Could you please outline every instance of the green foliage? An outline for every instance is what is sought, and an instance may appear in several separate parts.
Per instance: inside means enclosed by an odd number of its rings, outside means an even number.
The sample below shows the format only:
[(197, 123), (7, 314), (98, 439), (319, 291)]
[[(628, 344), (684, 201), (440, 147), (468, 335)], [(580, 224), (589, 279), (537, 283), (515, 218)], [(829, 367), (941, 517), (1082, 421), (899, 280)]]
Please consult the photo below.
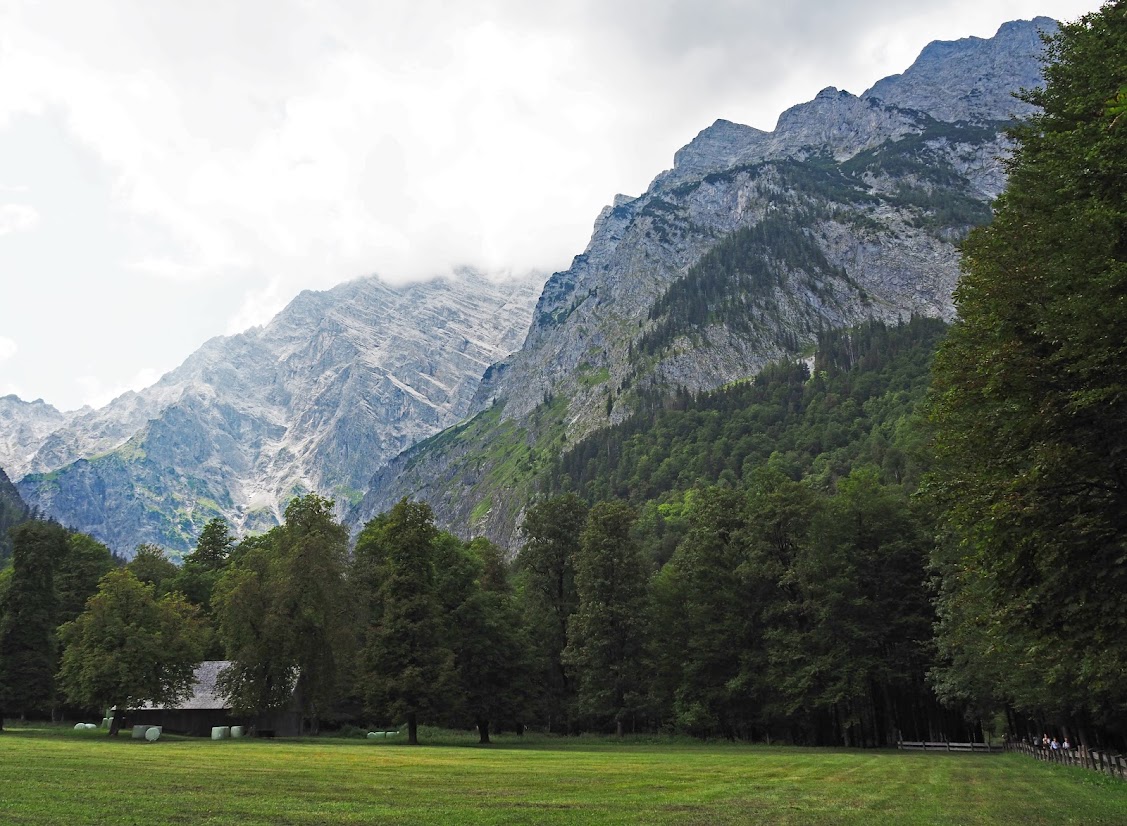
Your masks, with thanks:
[(17, 490), (1, 467), (0, 470), (0, 570), (9, 564), (12, 551), (12, 541), (9, 535), (11, 529), (30, 518), (31, 514), (30, 508), (24, 503)]
[(575, 559), (579, 551), (581, 533), (587, 521), (587, 507), (575, 494), (564, 494), (535, 503), (527, 512), (521, 530), (524, 541), (518, 560), (518, 573), (526, 622), (534, 631), (531, 635), (541, 676), (540, 713), (549, 723), (549, 731), (558, 720), (566, 726), (570, 717), (575, 688), (561, 654), (567, 645), (569, 620), (578, 605), (575, 581)]
[(223, 567), (235, 543), (225, 520), (220, 517), (216, 517), (209, 521), (202, 530), (195, 550), (186, 558), (185, 562), (196, 564), (207, 570), (217, 570)]
[(579, 550), (574, 559), (577, 606), (567, 625), (567, 646), (562, 654), (563, 661), (573, 666), (578, 676), (577, 698), (580, 711), (598, 721), (613, 721), (619, 735), (623, 733), (626, 719), (642, 706), (642, 653), (645, 638), (648, 567), (631, 532), (637, 514), (622, 502), (602, 502), (592, 507), (580, 538)]
[[(826, 485), (860, 463), (877, 464), (886, 480), (910, 484), (920, 473), (914, 453), (917, 436), (911, 424), (913, 411), (926, 392), (932, 351), (946, 330), (944, 323), (931, 319), (917, 318), (893, 328), (874, 322), (849, 331), (825, 331), (820, 337), (813, 378), (803, 364), (781, 364), (766, 368), (754, 381), (743, 382), (695, 397), (682, 393), (671, 398), (650, 400), (642, 410), (624, 422), (592, 434), (561, 455), (547, 479), (548, 490), (575, 489), (590, 501), (618, 498), (642, 507), (647, 500), (672, 501), (674, 492), (721, 481), (735, 485), (772, 458), (795, 477), (810, 475)], [(663, 517), (650, 519), (659, 542)]]
[(22, 523), (11, 531), (13, 546), (12, 573), (0, 610), (0, 708), (23, 713), (41, 712), (54, 706), (54, 673), (57, 668), (57, 642), (55, 633), (59, 614), (54, 575), (59, 564), (67, 552), (67, 532), (59, 524), (35, 520)]
[(128, 570), (113, 570), (103, 578), (83, 613), (75, 620), (62, 626), (59, 632), (65, 647), (58, 679), (69, 700), (85, 708), (105, 708), (116, 705), (118, 712), (110, 732), (115, 735), (121, 712), (147, 702), (160, 703), (174, 702), (189, 692), (193, 683), (194, 668), (203, 655), (204, 629), (196, 608), (175, 593), (156, 600), (153, 586), (141, 582)]
[(356, 545), (356, 564), (369, 589), (361, 596), (369, 622), (364, 632), (360, 689), (371, 712), (386, 719), (407, 719), (409, 744), (417, 744), (418, 717), (439, 716), (453, 689), (455, 678), (454, 654), (442, 610), (442, 597), (437, 583), (436, 560), (441, 539), (428, 504), (401, 501), (389, 512), (370, 521), (361, 533)]
[(217, 635), (232, 663), (220, 676), (220, 684), (236, 712), (254, 714), (262, 711), (284, 707), (291, 698), (296, 679), (296, 667), (285, 651), (288, 630), (287, 619), (276, 611), (275, 584), (280, 577), (280, 561), (275, 551), (278, 527), (269, 533), (241, 543), (234, 556), (236, 561), (225, 571), (216, 584), (212, 600)]
[(218, 635), (233, 663), (219, 679), (239, 711), (256, 712), (282, 707), (296, 694), (301, 710), (314, 733), (340, 694), (346, 678), (352, 639), (349, 629), (351, 603), (346, 587), (348, 532), (333, 519), (331, 500), (310, 494), (294, 498), (285, 509), (285, 523), (261, 537), (245, 542), (231, 554), (232, 563), (217, 581), (212, 599)]
[(98, 585), (102, 578), (119, 564), (107, 547), (90, 536), (82, 533), (69, 533), (67, 540), (67, 550), (56, 569), (54, 578), (58, 601), (57, 626), (73, 620), (81, 614), (89, 597), (96, 593)]
[(126, 566), (141, 582), (153, 585), (158, 593), (164, 592), (163, 584), (177, 575), (178, 570), (175, 564), (168, 559), (163, 548), (150, 544), (142, 544), (137, 547), (133, 558)]
[(436, 559), (437, 586), (448, 622), (458, 687), (450, 720), (467, 723), (478, 729), (480, 742), (490, 743), (490, 725), (498, 723), (519, 725), (531, 691), (529, 645), (522, 628), (519, 608), (509, 583), (501, 550), (483, 537), (466, 544), (449, 534), (443, 534), (438, 541)]
[[(763, 332), (762, 316), (775, 314), (777, 301), (773, 291), (782, 285), (789, 271), (798, 270), (826, 279), (832, 277), (845, 278), (844, 272), (830, 264), (799, 218), (790, 214), (767, 217), (753, 226), (742, 228), (724, 237), (692, 267), (684, 277), (675, 281), (650, 310), (650, 319), (658, 323), (643, 335), (638, 345), (639, 352), (658, 355), (680, 336), (698, 333), (710, 325), (722, 325), (741, 336)], [(797, 341), (785, 341), (785, 345), (797, 350)]]
[(1127, 281), (1127, 138), (1108, 105), (1127, 80), (1127, 3), (1118, 0), (1062, 30), (1048, 45), (1047, 87), (1025, 96), (1044, 111), (1012, 131), (1017, 143), (1007, 189), (997, 203), (994, 224), (973, 234), (966, 245), (964, 275), (956, 294), (961, 318), (937, 358), (931, 412), (939, 464), (930, 486), (950, 525), (951, 534), (934, 555), (941, 582), (941, 664), (935, 678), (947, 695), (987, 704), (982, 674), (991, 675), (993, 701), (1064, 720), (1077, 716), (1123, 729), (1119, 711), (1127, 702), (1127, 565), (1127, 346), (1121, 333), (1127, 326), (1124, 286)]

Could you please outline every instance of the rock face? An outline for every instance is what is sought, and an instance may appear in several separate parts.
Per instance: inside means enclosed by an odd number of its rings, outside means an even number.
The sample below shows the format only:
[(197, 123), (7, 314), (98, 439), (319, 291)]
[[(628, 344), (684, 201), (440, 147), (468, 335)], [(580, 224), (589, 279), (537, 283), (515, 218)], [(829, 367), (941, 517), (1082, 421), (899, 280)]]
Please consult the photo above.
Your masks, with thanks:
[(376, 469), (411, 444), (457, 422), (467, 414), (482, 375), (489, 365), (517, 348), (525, 335), (540, 280), (533, 278), (498, 284), (470, 271), (459, 277), (393, 289), (374, 278), (359, 279), (325, 292), (303, 292), (265, 327), (210, 341), (150, 389), (121, 396), (105, 408), (62, 419), (23, 463), (34, 472), (17, 483), (23, 498), (72, 527), (88, 532), (125, 555), (143, 541), (181, 550), (192, 547), (200, 529), (212, 516), (224, 516), (237, 531), (273, 527), (291, 496), (313, 490), (336, 498), (341, 509), (355, 501)]
[(1013, 97), (1016, 90), (1040, 87), (1042, 81), (1038, 57), (1043, 49), (1042, 32), (1051, 34), (1057, 30), (1057, 22), (1048, 17), (1039, 17), (1030, 22), (1021, 21), (1004, 24), (994, 38), (988, 40), (972, 37), (950, 42), (939, 41), (929, 44), (906, 72), (880, 80), (862, 96), (867, 99), (878, 99), (887, 104), (902, 108), (913, 108), (927, 112), (938, 120), (982, 122), (1027, 116), (1034, 111), (1030, 105)]
[(63, 427), (67, 422), (89, 410), (63, 413), (41, 399), (30, 402), (23, 401), (14, 395), (0, 396), (0, 465), (18, 479), (31, 469), (31, 463), (36, 451), (53, 433)]
[(354, 528), (406, 495), (430, 501), (442, 523), (459, 533), (481, 532), (513, 548), (522, 510), (534, 487), (537, 466), (548, 453), (624, 416), (647, 394), (706, 389), (753, 375), (769, 361), (802, 353), (823, 326), (843, 326), (873, 317), (892, 321), (915, 313), (951, 319), (959, 259), (956, 245), (971, 227), (989, 220), (989, 203), (1004, 187), (1005, 123), (1028, 110), (1011, 93), (1039, 82), (1041, 31), (1055, 31), (1055, 22), (1043, 18), (1003, 25), (995, 38), (931, 44), (904, 74), (882, 80), (860, 97), (832, 88), (782, 114), (773, 133), (718, 120), (675, 155), (674, 168), (660, 174), (640, 198), (619, 197), (598, 216), (588, 248), (546, 283), (522, 351), (489, 371), (477, 401), (494, 407), (453, 435), (430, 438), (380, 470), (360, 506), (349, 517)]

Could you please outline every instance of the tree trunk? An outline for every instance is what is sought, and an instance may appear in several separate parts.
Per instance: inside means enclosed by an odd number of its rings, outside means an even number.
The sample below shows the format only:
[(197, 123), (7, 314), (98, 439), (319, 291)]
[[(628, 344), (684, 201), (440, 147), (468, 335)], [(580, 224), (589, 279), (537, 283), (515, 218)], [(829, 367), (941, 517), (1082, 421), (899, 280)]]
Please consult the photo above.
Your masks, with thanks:
[(616, 720), (616, 733), (617, 737), (622, 738), (624, 735), (623, 722), (620, 718)]
[(418, 745), (417, 732), (417, 717), (416, 713), (412, 711), (407, 714), (408, 732), (408, 745)]
[(483, 719), (478, 721), (477, 725), (479, 732), (479, 744), (491, 744), (489, 720)]
[(109, 737), (116, 737), (121, 727), (123, 718), (123, 711), (119, 708), (115, 708), (112, 716), (108, 734)]

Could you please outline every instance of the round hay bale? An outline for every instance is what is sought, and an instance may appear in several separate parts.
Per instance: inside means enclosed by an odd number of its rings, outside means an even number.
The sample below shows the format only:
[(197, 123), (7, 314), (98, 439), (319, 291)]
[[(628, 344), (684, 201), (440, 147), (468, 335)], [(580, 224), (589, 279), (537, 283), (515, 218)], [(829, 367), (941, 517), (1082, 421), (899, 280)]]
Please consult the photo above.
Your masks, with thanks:
[(150, 726), (146, 725), (134, 725), (132, 729), (132, 739), (144, 739), (146, 733)]
[(91, 723), (86, 723), (82, 726), (88, 730), (94, 730), (98, 728), (97, 724)]
[(217, 726), (212, 728), (211, 733), (211, 740), (220, 740), (229, 738), (231, 735), (231, 731), (230, 727), (224, 726)]
[(155, 742), (161, 735), (161, 731), (159, 727), (153, 726), (148, 729), (145, 733), (145, 740), (149, 742)]
[(84, 730), (85, 728), (85, 724), (81, 723), (76, 723), (74, 727), (74, 730)]
[(245, 730), (243, 726), (232, 726), (230, 729), (230, 736), (233, 738), (241, 738), (244, 736)]

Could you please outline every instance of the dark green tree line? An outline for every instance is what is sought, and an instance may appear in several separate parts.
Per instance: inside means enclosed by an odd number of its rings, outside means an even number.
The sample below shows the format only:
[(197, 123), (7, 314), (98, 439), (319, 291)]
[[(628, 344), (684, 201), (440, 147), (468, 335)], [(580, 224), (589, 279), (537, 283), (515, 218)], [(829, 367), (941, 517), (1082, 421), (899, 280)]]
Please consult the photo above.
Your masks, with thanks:
[(1122, 333), (1127, 326), (1127, 133), (1116, 110), (1117, 95), (1127, 81), (1127, 3), (1118, 0), (1062, 29), (1049, 41), (1045, 88), (1024, 94), (1043, 111), (1012, 131), (1017, 147), (1008, 165), (1009, 183), (996, 205), (993, 224), (973, 234), (966, 245), (963, 277), (956, 294), (960, 318), (937, 357), (931, 407), (938, 464), (931, 486), (950, 529), (934, 560), (941, 579), (941, 659), (935, 678), (946, 697), (995, 707), (1009, 705), (1025, 713), (1082, 728), (1099, 724), (1123, 732), (1121, 710), (1127, 702), (1127, 636), (1121, 619), (1127, 611), (1127, 344)]

